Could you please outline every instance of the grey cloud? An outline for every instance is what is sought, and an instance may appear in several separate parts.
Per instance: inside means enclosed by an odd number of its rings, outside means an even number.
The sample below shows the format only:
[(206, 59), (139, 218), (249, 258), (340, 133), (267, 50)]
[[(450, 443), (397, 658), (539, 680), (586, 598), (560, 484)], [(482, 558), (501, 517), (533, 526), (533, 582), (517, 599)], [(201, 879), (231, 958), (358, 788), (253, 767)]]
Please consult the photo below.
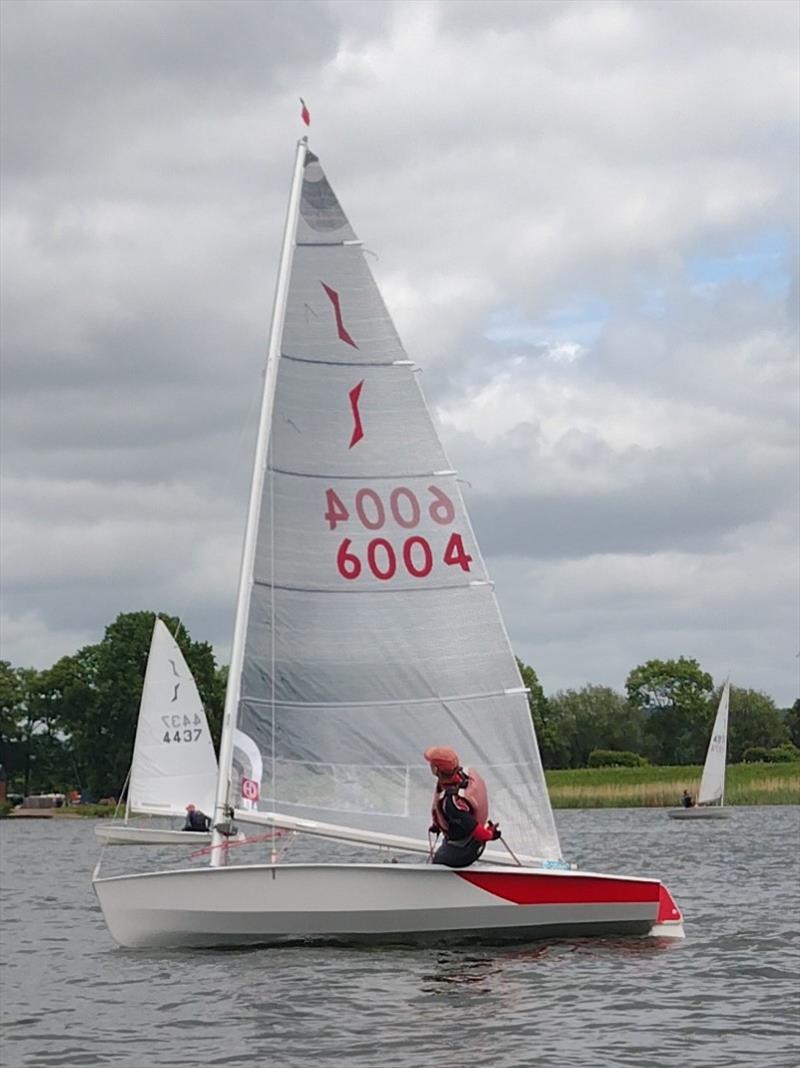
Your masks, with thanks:
[[(769, 691), (771, 674), (788, 693), (787, 674), (768, 651), (786, 622), (786, 597), (773, 586), (715, 599), (733, 581), (721, 561), (768, 577), (793, 490), (797, 303), (768, 299), (756, 284), (726, 284), (704, 295), (689, 293), (684, 264), (706, 248), (732, 252), (763, 229), (796, 235), (796, 8), (795, 4), (550, 3), (15, 3), (0, 4), (3, 27), (3, 412), (4, 520), (14, 541), (3, 571), (15, 649), (41, 642), (41, 662), (78, 634), (95, 636), (117, 612), (148, 606), (177, 612), (226, 656), (269, 308), (301, 92), (315, 114), (310, 136), (359, 235), (380, 257), (374, 268), (431, 404), (466, 409), (519, 358), (507, 395), (524, 394), (531, 410), (508, 431), (487, 436), (443, 425), (452, 457), (475, 488), (468, 496), (517, 650), (563, 685), (612, 680), (645, 653), (733, 651)], [(535, 325), (583, 293), (610, 303), (609, 322), (575, 365), (552, 366), (546, 344), (492, 344), (483, 336), (493, 312), (512, 309)], [(608, 405), (617, 397), (680, 423), (659, 448), (617, 444)], [(700, 604), (690, 581), (661, 592), (625, 568), (678, 549), (713, 579)], [(714, 646), (714, 613), (752, 622), (751, 646), (726, 631)], [(620, 581), (589, 589), (580, 565), (591, 558)], [(665, 294), (661, 319), (640, 311), (648, 288)], [(528, 604), (519, 572), (537, 583)]]
[(9, 174), (41, 177), (42, 168), (85, 170), (91, 164), (103, 166), (105, 153), (115, 149), (120, 133), (131, 129), (131, 120), (156, 124), (178, 120), (199, 105), (214, 111), (230, 108), (240, 94), (275, 91), (293, 68), (312, 69), (332, 54), (337, 35), (326, 4), (312, 0), (299, 4), (284, 0), (261, 3), (239, 0), (218, 3), (190, 0), (174, 3), (164, 0), (105, 0), (101, 3), (78, 3), (73, 0), (10, 0), (3, 4), (3, 45), (4, 152)]

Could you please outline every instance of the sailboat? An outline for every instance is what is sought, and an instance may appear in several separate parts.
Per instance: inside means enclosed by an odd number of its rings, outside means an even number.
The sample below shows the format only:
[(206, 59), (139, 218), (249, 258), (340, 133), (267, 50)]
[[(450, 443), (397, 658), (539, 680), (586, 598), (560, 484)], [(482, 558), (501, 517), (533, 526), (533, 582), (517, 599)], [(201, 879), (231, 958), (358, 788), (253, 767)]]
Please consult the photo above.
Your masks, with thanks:
[(104, 843), (118, 845), (166, 845), (199, 846), (210, 843), (211, 832), (185, 832), (175, 828), (136, 824), (131, 818), (139, 816), (185, 817), (187, 804), (192, 803), (203, 812), (212, 812), (218, 775), (216, 757), (204, 709), (192, 674), (175, 639), (163, 621), (156, 616), (152, 634), (139, 712), (124, 818), (121, 823), (105, 821), (96, 826), (95, 833)]
[(724, 797), (726, 770), (728, 723), (730, 689), (730, 682), (726, 680), (721, 695), (707, 751), (696, 805), (686, 808), (668, 810), (668, 818), (685, 820), (729, 818), (731, 809), (724, 807)]
[[(128, 947), (236, 945), (309, 939), (328, 941), (571, 936), (619, 934), (683, 938), (682, 914), (659, 879), (581, 872), (563, 860), (527, 699), (486, 569), (467, 516), (455, 471), (444, 454), (414, 371), (390, 320), (358, 239), (305, 137), (298, 142), (280, 258), (242, 558), (220, 753), (212, 847), (208, 864), (108, 877), (96, 867), (92, 884), (114, 940)], [(431, 864), (426, 834), (433, 782), (422, 752), (434, 743), (453, 747), (488, 782), (492, 815), (505, 833), (472, 868), (457, 870)], [(286, 852), (268, 846), (263, 861), (247, 862), (226, 836), (233, 823), (293, 838)]]

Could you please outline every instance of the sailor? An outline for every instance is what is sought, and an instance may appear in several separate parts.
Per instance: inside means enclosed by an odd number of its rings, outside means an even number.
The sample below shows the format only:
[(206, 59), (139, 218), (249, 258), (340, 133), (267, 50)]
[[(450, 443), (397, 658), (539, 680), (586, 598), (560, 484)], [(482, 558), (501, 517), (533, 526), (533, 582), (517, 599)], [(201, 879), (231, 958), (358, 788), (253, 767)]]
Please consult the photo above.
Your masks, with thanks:
[(683, 794), (681, 801), (683, 808), (689, 808), (694, 807), (694, 800), (692, 796), (688, 791), (689, 790), (684, 789)]
[(488, 820), (488, 799), (485, 782), (475, 770), (462, 768), (458, 756), (453, 749), (446, 747), (432, 747), (425, 751), (424, 756), (437, 780), (434, 792), (430, 833), (445, 836), (432, 858), (432, 863), (455, 868), (467, 867), (476, 861), (484, 851), (486, 842), (501, 838), (500, 828)]
[(190, 803), (186, 807), (186, 820), (182, 830), (187, 831), (204, 832), (210, 829), (211, 819), (194, 805)]

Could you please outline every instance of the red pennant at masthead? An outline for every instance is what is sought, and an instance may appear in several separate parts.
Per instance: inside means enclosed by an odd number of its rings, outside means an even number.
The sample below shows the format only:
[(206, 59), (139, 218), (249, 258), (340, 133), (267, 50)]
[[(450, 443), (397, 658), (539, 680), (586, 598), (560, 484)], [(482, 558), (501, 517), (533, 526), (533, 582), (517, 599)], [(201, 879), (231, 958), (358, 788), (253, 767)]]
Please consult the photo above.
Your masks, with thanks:
[(310, 126), (310, 113), (303, 99), (299, 98), (302, 106), (301, 115), (302, 120), (306, 126)]

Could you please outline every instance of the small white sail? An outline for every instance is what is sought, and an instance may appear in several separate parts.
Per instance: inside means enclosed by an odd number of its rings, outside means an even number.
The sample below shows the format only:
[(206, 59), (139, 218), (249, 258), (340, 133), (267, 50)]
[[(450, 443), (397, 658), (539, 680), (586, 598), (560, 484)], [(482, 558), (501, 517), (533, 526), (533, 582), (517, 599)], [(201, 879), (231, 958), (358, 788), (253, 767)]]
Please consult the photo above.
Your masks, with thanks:
[(206, 717), (194, 679), (176, 642), (163, 622), (156, 617), (153, 631), (139, 713), (130, 780), (128, 814), (185, 815), (186, 804), (192, 803), (205, 812), (212, 813), (217, 775), (217, 762)]
[(723, 802), (725, 782), (730, 682), (726, 681), (721, 696), (706, 757), (697, 804), (704, 805)]

